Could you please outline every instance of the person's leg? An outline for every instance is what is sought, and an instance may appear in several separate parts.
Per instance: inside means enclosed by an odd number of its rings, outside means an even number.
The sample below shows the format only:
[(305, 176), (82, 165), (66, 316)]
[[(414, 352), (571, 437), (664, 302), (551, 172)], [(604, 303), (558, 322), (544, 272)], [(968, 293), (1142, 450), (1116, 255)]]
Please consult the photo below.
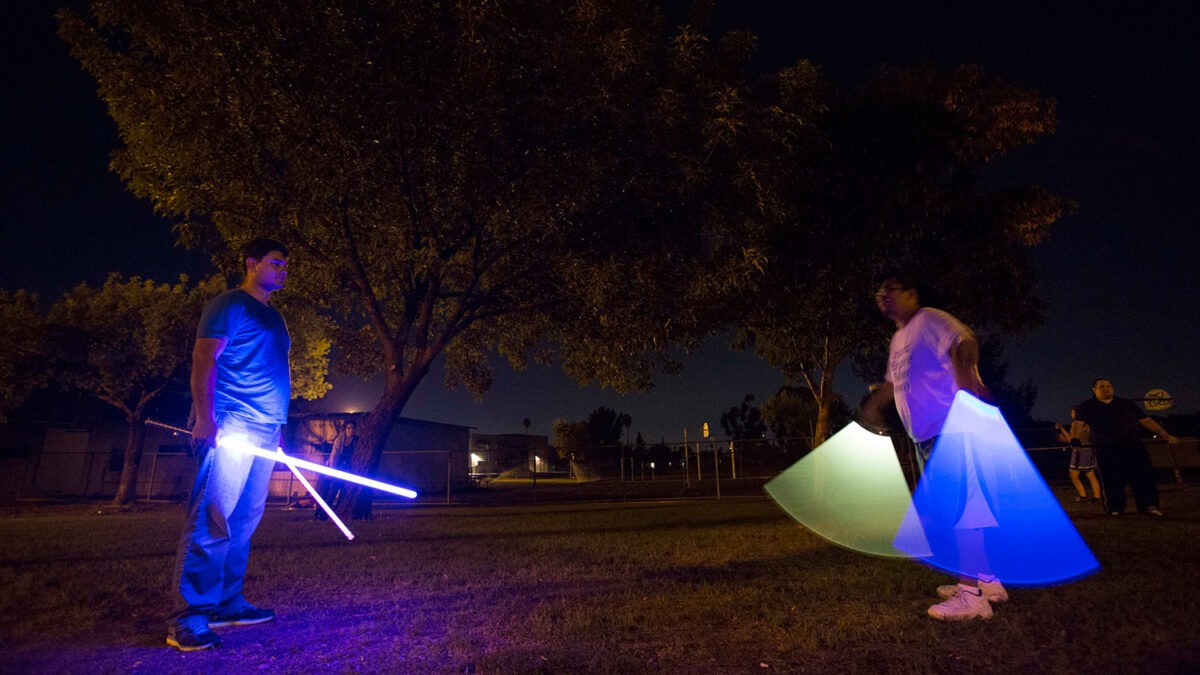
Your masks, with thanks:
[(933, 618), (949, 621), (992, 618), (993, 614), (990, 602), (1002, 602), (1008, 599), (1007, 592), (991, 572), (984, 547), (983, 530), (979, 529), (954, 530), (959, 552), (959, 567), (962, 573), (956, 585), (938, 587), (938, 594), (947, 599), (929, 607), (927, 613)]
[(219, 605), (222, 599), (223, 577), (229, 546), (229, 519), (237, 504), (251, 468), (253, 457), (224, 449), (212, 448), (205, 452), (200, 464), (188, 511), (188, 518), (177, 549), (174, 578), (178, 580), (172, 618), (194, 615), (207, 615)]
[[(250, 540), (262, 517), (269, 488), (269, 482), (276, 463), (272, 460), (251, 456), (252, 462), (239, 499), (228, 518), (229, 536), (229, 546), (224, 562), (220, 603), (217, 612), (238, 608), (245, 604), (242, 591), (249, 554)], [(251, 425), (247, 424), (251, 442), (260, 447), (272, 449), (278, 446), (278, 425)]]
[(1128, 447), (1130, 481), (1133, 488), (1134, 498), (1139, 512), (1157, 511), (1159, 504), (1156, 477), (1150, 457), (1144, 445), (1138, 444)]
[(916, 484), (919, 484), (921, 478), (924, 472), (924, 467), (928, 460), (933, 448), (937, 440), (937, 436), (924, 441), (912, 441), (913, 453), (914, 489)]
[(198, 448), (198, 470), (189, 502), (187, 518), (178, 544), (172, 578), (174, 582), (172, 611), (168, 619), (167, 643), (184, 651), (200, 650), (220, 645), (222, 640), (209, 629), (208, 618), (221, 602), (225, 562), (229, 547), (229, 517), (234, 510), (249, 472), (252, 457), (219, 448)]
[(1125, 508), (1125, 475), (1121, 450), (1118, 446), (1105, 445), (1096, 447), (1097, 454), (1098, 468), (1103, 489), (1104, 504), (1106, 513), (1123, 513)]
[(1069, 469), (1069, 477), (1080, 499), (1086, 499), (1086, 491), (1080, 479), (1080, 471), (1076, 469)]
[(1085, 472), (1092, 490), (1093, 499), (1101, 499), (1101, 488), (1096, 474), (1096, 470), (1094, 468)]

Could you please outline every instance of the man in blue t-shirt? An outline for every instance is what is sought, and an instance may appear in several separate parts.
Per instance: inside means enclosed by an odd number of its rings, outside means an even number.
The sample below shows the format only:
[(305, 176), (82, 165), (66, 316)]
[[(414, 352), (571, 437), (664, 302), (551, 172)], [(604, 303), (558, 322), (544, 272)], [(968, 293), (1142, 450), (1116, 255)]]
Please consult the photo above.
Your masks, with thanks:
[(1085, 424), (1090, 428), (1090, 440), (1096, 452), (1097, 464), (1103, 489), (1105, 508), (1110, 515), (1118, 516), (1124, 513), (1126, 505), (1125, 484), (1131, 484), (1138, 512), (1161, 517), (1154, 469), (1147, 451), (1141, 439), (1143, 429), (1149, 430), (1173, 444), (1179, 441), (1129, 400), (1116, 397), (1112, 382), (1106, 378), (1097, 378), (1092, 385), (1094, 397), (1081, 403), (1074, 408), (1072, 435), (1078, 437)]
[(218, 446), (218, 440), (237, 435), (256, 446), (268, 449), (278, 448), (281, 425), (286, 423), (290, 395), (289, 354), (290, 338), (282, 315), (268, 304), (271, 293), (282, 288), (288, 272), (287, 248), (275, 240), (260, 239), (249, 242), (241, 251), (246, 274), (241, 285), (214, 298), (205, 307), (195, 339), (191, 379), (195, 421), (192, 432), (199, 465), (188, 508), (188, 518), (177, 550), (174, 578), (178, 580), (166, 643), (183, 651), (202, 650), (222, 644), (212, 627), (265, 623), (274, 619), (274, 611), (256, 607), (245, 600), (242, 592), (251, 536), (262, 518), (274, 461)]

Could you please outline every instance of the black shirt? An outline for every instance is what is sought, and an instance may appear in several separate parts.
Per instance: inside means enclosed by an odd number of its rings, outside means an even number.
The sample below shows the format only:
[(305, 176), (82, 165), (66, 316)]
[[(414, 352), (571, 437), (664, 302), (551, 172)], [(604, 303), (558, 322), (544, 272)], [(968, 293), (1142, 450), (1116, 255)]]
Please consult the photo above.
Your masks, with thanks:
[(1115, 397), (1110, 403), (1104, 403), (1094, 398), (1086, 400), (1075, 407), (1075, 418), (1089, 425), (1092, 444), (1099, 445), (1121, 443), (1139, 442), (1142, 434), (1142, 428), (1138, 421), (1149, 417), (1131, 401)]

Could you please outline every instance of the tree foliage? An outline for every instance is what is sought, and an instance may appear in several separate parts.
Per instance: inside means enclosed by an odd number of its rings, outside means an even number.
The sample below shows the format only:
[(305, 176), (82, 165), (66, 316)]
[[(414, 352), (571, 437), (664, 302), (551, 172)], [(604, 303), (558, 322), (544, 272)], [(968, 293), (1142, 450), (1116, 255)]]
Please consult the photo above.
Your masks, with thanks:
[(593, 448), (617, 446), (622, 443), (625, 432), (632, 425), (632, 417), (626, 413), (621, 413), (601, 405), (591, 413), (586, 421), (587, 439)]
[[(292, 278), (300, 294), (335, 320), (340, 368), (365, 375), (383, 371), (385, 392), (365, 424), (354, 464), (359, 471), (375, 468), (394, 419), (437, 357), (445, 355), (447, 383), (482, 394), (492, 382), (487, 353), (494, 350), (521, 368), (538, 344), (554, 345), (569, 375), (623, 390), (648, 386), (654, 368), (676, 369), (664, 350), (672, 344), (690, 344), (716, 310), (705, 298), (747, 280), (763, 262), (736, 231), (741, 221), (727, 217), (753, 192), (715, 189), (731, 182), (754, 186), (756, 173), (738, 154), (748, 100), (738, 74), (753, 43), (742, 33), (713, 43), (692, 25), (668, 30), (659, 14), (635, 0), (495, 2), (360, 2), (356, 0), (94, 0), (90, 18), (60, 13), (60, 33), (96, 81), (122, 136), (112, 164), (133, 192), (178, 221), (179, 239), (228, 259), (236, 244), (266, 231), (292, 246)], [(700, 259), (714, 275), (692, 274)]]
[[(816, 398), (808, 388), (784, 385), (761, 406), (762, 420), (777, 439), (804, 437), (811, 441), (814, 436), (819, 411)], [(840, 395), (834, 395), (829, 416), (831, 429), (849, 423), (851, 412)]]
[(123, 505), (133, 501), (136, 490), (137, 472), (140, 465), (144, 427), (150, 405), (173, 388), (186, 388), (195, 329), (205, 302), (224, 289), (223, 279), (216, 275), (189, 288), (186, 276), (173, 286), (135, 277), (126, 281), (114, 273), (100, 289), (80, 284), (49, 309), (48, 321), (55, 335), (53, 376), (60, 386), (93, 396), (122, 412), (129, 427), (121, 478), (114, 502)]
[(750, 306), (736, 344), (753, 344), (758, 354), (783, 371), (789, 383), (811, 391), (817, 405), (816, 442), (830, 433), (834, 373), (847, 359), (884, 348), (892, 327), (878, 315), (872, 293), (884, 277), (904, 272), (941, 291), (939, 300), (923, 297), (923, 303), (944, 307), (978, 330), (1016, 332), (1038, 323), (1041, 307), (1034, 293), (1034, 274), (1026, 250), (1046, 238), (1049, 226), (1071, 208), (1070, 203), (1038, 186), (987, 188), (979, 180), (986, 168), (1007, 153), (1032, 143), (1055, 128), (1054, 101), (1030, 89), (985, 75), (977, 66), (962, 66), (948, 74), (929, 68), (909, 70), (884, 69), (862, 87), (840, 91), (823, 82), (810, 64), (802, 63), (781, 73), (770, 96), (785, 111), (795, 107), (811, 113), (812, 101), (789, 95), (789, 81), (817, 81), (802, 91), (827, 91), (828, 104), (804, 130), (766, 129), (794, 150), (793, 158), (778, 168), (789, 177), (768, 197), (774, 204), (761, 249), (770, 262), (762, 282), (761, 301)]
[(564, 419), (556, 419), (552, 425), (555, 450), (560, 458), (578, 462), (585, 463), (590, 459), (590, 453), (591, 445), (588, 440), (586, 422), (579, 422), (571, 423)]
[(758, 406), (752, 405), (754, 401), (754, 394), (747, 394), (740, 405), (733, 407), (721, 415), (720, 424), (723, 430), (728, 437), (735, 440), (748, 439), (758, 439), (763, 437), (767, 429)]
[(20, 290), (12, 292), (0, 288), (0, 423), (8, 422), (10, 415), (36, 391), (47, 385), (49, 373), (45, 366), (47, 354), (47, 329), (44, 315), (38, 308), (36, 295)]

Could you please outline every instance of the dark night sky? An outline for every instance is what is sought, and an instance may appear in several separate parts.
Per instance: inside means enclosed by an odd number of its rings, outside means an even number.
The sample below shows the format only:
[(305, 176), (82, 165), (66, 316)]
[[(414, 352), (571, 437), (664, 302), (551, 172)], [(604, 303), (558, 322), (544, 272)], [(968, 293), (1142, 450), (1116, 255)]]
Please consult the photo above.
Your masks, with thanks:
[[(1042, 297), (1048, 304), (1048, 321), (1032, 335), (1006, 341), (1010, 380), (1032, 379), (1040, 388), (1035, 416), (1064, 419), (1071, 404), (1090, 395), (1089, 380), (1102, 374), (1114, 379), (1119, 395), (1138, 396), (1153, 386), (1174, 393), (1181, 413), (1200, 409), (1200, 320), (1200, 277), (1195, 271), (1200, 213), (1200, 110), (1197, 12), (1177, 5), (1073, 9), (1012, 3), (805, 3), (792, 0), (727, 1), (716, 17), (719, 26), (748, 28), (759, 35), (762, 65), (776, 67), (807, 57), (841, 82), (854, 82), (881, 63), (895, 65), (979, 63), (991, 73), (1037, 88), (1058, 100), (1059, 134), (1005, 161), (990, 179), (998, 183), (1033, 180), (1080, 202), (1078, 213), (1057, 225), (1050, 241), (1034, 250)], [(66, 1), (8, 3), (3, 30), (4, 102), (0, 109), (0, 288), (32, 288), (50, 302), (77, 282), (101, 283), (110, 270), (167, 281), (182, 273), (198, 276), (208, 269), (203, 257), (175, 248), (168, 222), (153, 216), (149, 203), (135, 199), (107, 169), (108, 155), (119, 141), (91, 82), (55, 35), (54, 10)], [(721, 411), (753, 392), (761, 403), (782, 384), (782, 376), (748, 354), (730, 352), (715, 338), (689, 359), (683, 376), (662, 379), (651, 393), (622, 396), (593, 387), (580, 388), (554, 368), (537, 367), (515, 374), (501, 364), (493, 391), (479, 403), (463, 392), (445, 392), (438, 369), (430, 374), (404, 412), (407, 416), (471, 425), (490, 433), (519, 432), (522, 417), (532, 418), (532, 432), (548, 434), (553, 418), (581, 419), (599, 404), (629, 412), (648, 440), (674, 440), (706, 420), (715, 428)], [(372, 390), (353, 379), (340, 378), (325, 404), (332, 409), (362, 409), (373, 403)], [(850, 402), (858, 401), (863, 386), (845, 373), (838, 384)]]

